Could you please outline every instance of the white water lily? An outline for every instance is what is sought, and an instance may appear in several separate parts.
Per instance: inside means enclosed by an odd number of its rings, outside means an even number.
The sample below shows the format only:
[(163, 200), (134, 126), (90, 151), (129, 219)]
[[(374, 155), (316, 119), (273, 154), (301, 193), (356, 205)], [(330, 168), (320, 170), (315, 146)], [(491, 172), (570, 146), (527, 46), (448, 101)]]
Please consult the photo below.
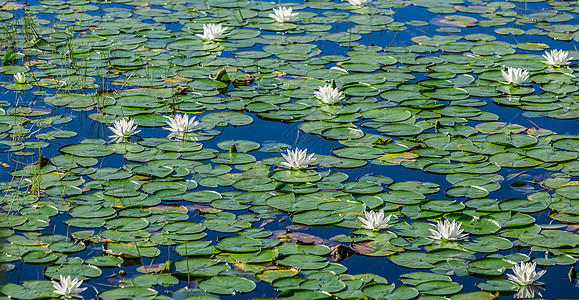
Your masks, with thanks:
[(288, 22), (289, 21), (296, 17), (300, 13), (292, 13), (292, 8), (290, 7), (279, 7), (278, 9), (274, 8), (273, 10), (273, 14), (269, 14), (269, 17), (280, 23)]
[(568, 65), (573, 58), (573, 57), (568, 56), (569, 54), (567, 51), (563, 50), (554, 50), (547, 52), (547, 50), (543, 56), (545, 59), (545, 63), (551, 66), (559, 67), (560, 66)]
[(543, 270), (536, 272), (536, 263), (532, 262), (524, 263), (526, 262), (522, 262), (518, 265), (515, 265), (512, 269), (515, 274), (507, 274), (509, 280), (521, 286), (531, 285), (536, 284), (542, 284), (536, 281), (547, 272)]
[(326, 85), (326, 86), (319, 87), (318, 91), (314, 92), (316, 98), (322, 102), (328, 104), (334, 104), (340, 101), (343, 97), (342, 92), (338, 90), (340, 89), (338, 88), (334, 88), (330, 85)]
[(83, 281), (76, 278), (72, 279), (70, 275), (66, 277), (60, 274), (60, 282), (52, 281), (53, 286), (55, 290), (53, 292), (66, 298), (78, 298), (82, 299), (83, 297), (79, 294), (88, 288), (79, 288)]
[(164, 129), (172, 131), (168, 136), (169, 139), (176, 137), (181, 139), (185, 139), (185, 134), (193, 131), (195, 127), (199, 124), (199, 121), (195, 121), (195, 115), (190, 119), (188, 114), (181, 115), (176, 115), (173, 117), (165, 116), (168, 120), (166, 122), (169, 127)]
[(291, 169), (301, 169), (308, 168), (309, 164), (313, 163), (316, 159), (313, 154), (307, 155), (307, 149), (302, 150), (296, 149), (292, 151), (288, 149), (287, 154), (281, 153), (286, 162), (281, 162), (281, 164)]
[(211, 24), (204, 24), (203, 27), (203, 34), (195, 34), (199, 37), (204, 40), (209, 40), (209, 41), (218, 39), (222, 39), (224, 37), (224, 33), (228, 28), (229, 27), (224, 27), (220, 24), (213, 24), (209, 23)]
[(529, 78), (529, 72), (520, 68), (508, 67), (506, 73), (503, 69), (501, 72), (503, 77), (507, 83), (517, 85), (524, 82), (525, 81)]
[(359, 217), (358, 218), (362, 223), (362, 227), (368, 229), (376, 231), (390, 227), (392, 226), (388, 224), (392, 216), (391, 214), (384, 218), (384, 210), (377, 211), (379, 212), (373, 211), (364, 211), (365, 218)]
[(428, 229), (432, 234), (431, 238), (436, 240), (447, 241), (452, 241), (461, 240), (467, 238), (469, 234), (463, 234), (463, 229), (460, 229), (462, 223), (456, 223), (454, 219), (451, 223), (451, 221), (447, 220), (442, 221), (438, 220), (436, 225), (437, 229)]
[(369, 4), (372, 0), (347, 0), (351, 5), (362, 6)]
[(18, 73), (13, 75), (14, 81), (19, 84), (25, 84), (25, 75), (22, 73)]
[(114, 125), (109, 127), (110, 130), (113, 131), (114, 135), (108, 136), (117, 143), (122, 142), (128, 139), (132, 135), (137, 134), (141, 130), (135, 131), (138, 125), (134, 125), (134, 120), (125, 118), (114, 122)]

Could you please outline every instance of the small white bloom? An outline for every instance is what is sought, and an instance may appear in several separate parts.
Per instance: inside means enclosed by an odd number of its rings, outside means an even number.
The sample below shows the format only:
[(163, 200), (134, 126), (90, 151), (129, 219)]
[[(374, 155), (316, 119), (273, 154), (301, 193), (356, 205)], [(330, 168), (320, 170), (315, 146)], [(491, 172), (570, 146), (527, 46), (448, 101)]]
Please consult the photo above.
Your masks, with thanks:
[(379, 212), (373, 211), (364, 211), (365, 218), (359, 217), (358, 218), (362, 223), (362, 227), (368, 229), (376, 231), (390, 227), (392, 226), (388, 224), (392, 216), (391, 214), (384, 218), (384, 210), (377, 211)]
[(80, 288), (83, 281), (76, 278), (72, 279), (70, 275), (66, 277), (60, 275), (60, 282), (52, 281), (53, 286), (55, 290), (53, 292), (66, 298), (78, 298), (82, 299), (83, 297), (79, 294), (88, 288)]
[(313, 154), (307, 155), (307, 149), (301, 150), (297, 149), (293, 151), (288, 149), (287, 154), (281, 153), (286, 162), (281, 162), (281, 164), (291, 169), (301, 169), (308, 168), (309, 164), (313, 163), (316, 159)]
[(347, 0), (351, 5), (362, 6), (369, 4), (372, 0)]
[(330, 84), (325, 86), (319, 87), (318, 91), (314, 92), (316, 98), (322, 102), (328, 104), (333, 104), (339, 102), (343, 97), (342, 92), (338, 90), (340, 89), (338, 88), (332, 88)]
[(529, 78), (529, 72), (520, 68), (508, 67), (506, 73), (503, 69), (501, 72), (503, 77), (507, 83), (517, 85), (524, 82), (525, 81)]
[(203, 27), (203, 34), (195, 34), (199, 37), (204, 40), (209, 40), (209, 41), (218, 39), (222, 39), (224, 37), (224, 33), (228, 28), (229, 27), (224, 27), (220, 24), (213, 24), (209, 23), (211, 24), (204, 24)]
[(449, 241), (454, 241), (464, 239), (468, 237), (468, 234), (463, 234), (463, 229), (460, 229), (462, 223), (456, 223), (454, 219), (451, 223), (451, 221), (445, 220), (442, 222), (438, 220), (436, 225), (437, 229), (428, 229), (432, 234), (431, 238), (436, 240)]
[(546, 51), (543, 55), (545, 59), (545, 63), (551, 66), (559, 67), (560, 66), (568, 65), (573, 58), (568, 56), (570, 54), (566, 51), (562, 50), (553, 50), (549, 52)]
[(289, 21), (296, 17), (300, 13), (292, 13), (292, 8), (290, 7), (279, 7), (278, 9), (274, 8), (273, 10), (274, 14), (269, 14), (269, 17), (280, 23), (288, 22)]
[(543, 270), (536, 272), (536, 263), (532, 262), (524, 263), (526, 262), (522, 262), (518, 265), (515, 265), (512, 269), (515, 275), (507, 274), (509, 280), (521, 286), (537, 284), (542, 284), (537, 282), (536, 281), (547, 272)]
[(18, 73), (13, 75), (14, 81), (19, 84), (25, 84), (25, 75), (22, 73)]
[(134, 125), (134, 120), (125, 118), (114, 122), (114, 125), (109, 127), (110, 130), (113, 131), (114, 135), (108, 137), (112, 138), (111, 139), (117, 143), (122, 142), (129, 138), (132, 135), (137, 134), (141, 130), (135, 131), (138, 125)]
[(175, 115), (175, 117), (165, 117), (169, 119), (166, 122), (169, 127), (164, 129), (172, 131), (167, 137), (170, 138), (176, 137), (181, 139), (185, 139), (185, 134), (193, 131), (195, 127), (199, 124), (199, 121), (195, 121), (195, 115), (189, 120), (189, 115), (185, 114), (181, 115)]

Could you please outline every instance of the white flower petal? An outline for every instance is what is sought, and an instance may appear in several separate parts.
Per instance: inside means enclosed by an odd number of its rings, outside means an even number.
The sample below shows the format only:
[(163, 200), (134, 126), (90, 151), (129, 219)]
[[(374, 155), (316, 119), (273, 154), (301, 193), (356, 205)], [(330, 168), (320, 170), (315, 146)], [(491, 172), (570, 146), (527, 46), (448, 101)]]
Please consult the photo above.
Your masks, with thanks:
[(384, 218), (384, 210), (377, 211), (379, 212), (373, 211), (364, 211), (365, 218), (359, 217), (358, 218), (362, 223), (362, 227), (371, 230), (377, 231), (391, 227), (392, 225), (388, 224), (392, 216), (391, 214)]
[(79, 294), (88, 288), (79, 288), (83, 282), (77, 278), (72, 279), (70, 275), (66, 277), (60, 274), (60, 282), (51, 281), (54, 288), (53, 292), (56, 294), (61, 295), (66, 298), (84, 298)]
[(546, 273), (544, 269), (536, 273), (536, 263), (532, 262), (524, 263), (526, 262), (521, 262), (520, 264), (513, 266), (512, 270), (514, 274), (507, 274), (507, 277), (513, 282), (518, 284), (522, 286), (535, 284), (538, 279)]
[(210, 24), (204, 24), (203, 27), (203, 34), (196, 34), (196, 37), (197, 36), (204, 40), (212, 40), (221, 39), (225, 36), (224, 34), (228, 27), (224, 27), (220, 24), (214, 24), (208, 23)]
[(503, 70), (501, 72), (503, 77), (507, 83), (517, 85), (522, 83), (526, 81), (529, 77), (529, 72), (520, 68), (509, 67), (508, 66), (507, 71)]
[(134, 125), (134, 120), (125, 118), (114, 122), (113, 126), (108, 127), (114, 134), (109, 137), (114, 141), (118, 143), (127, 140), (131, 136), (140, 132), (140, 130), (136, 130), (138, 125)]
[(182, 115), (176, 115), (173, 117), (166, 116), (167, 119), (166, 124), (170, 127), (165, 127), (164, 129), (171, 131), (167, 138), (176, 137), (180, 139), (185, 139), (186, 134), (194, 131), (196, 126), (199, 124), (199, 121), (195, 121), (195, 115), (191, 119), (186, 113)]
[(281, 164), (289, 168), (294, 169), (304, 169), (308, 167), (312, 163), (317, 159), (314, 158), (314, 154), (307, 155), (307, 149), (302, 150), (296, 149), (292, 151), (288, 149), (287, 154), (281, 153), (282, 157), (287, 161), (285, 162), (281, 162)]
[(325, 86), (319, 87), (318, 91), (315, 91), (314, 94), (317, 99), (326, 104), (334, 104), (340, 101), (343, 97), (342, 92), (338, 90), (340, 89), (338, 88), (332, 88), (330, 84)]
[(273, 10), (274, 14), (269, 14), (269, 17), (273, 19), (277, 22), (282, 23), (290, 21), (298, 15), (298, 13), (292, 13), (292, 8), (290, 7), (280, 7), (278, 8), (274, 8)]
[(436, 225), (437, 229), (428, 229), (433, 234), (430, 238), (437, 240), (451, 241), (455, 241), (464, 239), (468, 237), (468, 234), (463, 234), (463, 229), (460, 229), (462, 223), (456, 223), (454, 219), (451, 223), (451, 221), (447, 220), (442, 221), (438, 220)]
[(14, 74), (13, 77), (16, 83), (21, 84), (25, 84), (26, 80), (25, 79), (25, 75), (22, 73), (16, 73), (18, 74)]
[(546, 52), (542, 55), (545, 59), (545, 63), (551, 66), (558, 67), (570, 64), (570, 63), (573, 58), (574, 57), (570, 57), (568, 52), (563, 50), (551, 50), (553, 51)]

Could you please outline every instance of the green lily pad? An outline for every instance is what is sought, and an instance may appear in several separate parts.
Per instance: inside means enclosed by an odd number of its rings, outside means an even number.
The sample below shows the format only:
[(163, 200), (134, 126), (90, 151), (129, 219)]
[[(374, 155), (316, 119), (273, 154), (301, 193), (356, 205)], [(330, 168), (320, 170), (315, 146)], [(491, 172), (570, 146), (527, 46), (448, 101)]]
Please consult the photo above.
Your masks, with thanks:
[(496, 276), (501, 275), (508, 269), (512, 268), (513, 263), (505, 259), (501, 258), (483, 258), (471, 261), (468, 265), (468, 271), (475, 274)]
[(460, 284), (455, 282), (441, 281), (430, 281), (421, 283), (416, 286), (416, 290), (424, 294), (431, 295), (445, 295), (457, 293), (461, 291), (463, 286)]
[(318, 182), (321, 178), (321, 173), (313, 171), (289, 170), (281, 170), (274, 173), (271, 177), (273, 179), (281, 182), (294, 183)]
[(256, 288), (256, 284), (252, 281), (241, 277), (229, 276), (214, 276), (199, 283), (199, 288), (200, 288), (208, 292), (220, 295), (235, 295), (236, 292), (245, 293), (251, 292)]
[(328, 262), (322, 257), (317, 256), (313, 255), (301, 254), (293, 254), (295, 255), (290, 255), (283, 259), (276, 261), (278, 264), (295, 268), (306, 270), (314, 270), (323, 268), (327, 266)]
[(28, 299), (45, 298), (54, 297), (56, 294), (53, 293), (53, 287), (52, 282), (48, 281), (23, 281), (22, 286), (10, 283), (5, 285), (0, 288), (0, 292), (11, 297), (19, 299)]
[(295, 197), (294, 193), (289, 193), (281, 195), (268, 198), (265, 202), (268, 205), (280, 210), (289, 212), (302, 211), (312, 210), (316, 209), (319, 204), (324, 201), (314, 197), (308, 196)]
[(122, 287), (124, 288), (119, 288), (107, 290), (103, 291), (98, 294), (99, 298), (104, 299), (125, 299), (129, 298), (136, 299), (153, 299), (158, 294), (155, 290), (151, 288), (139, 287)]
[(98, 267), (90, 265), (80, 264), (62, 264), (64, 265), (53, 266), (49, 266), (45, 268), (44, 273), (47, 276), (53, 278), (59, 278), (59, 276), (71, 276), (80, 280), (85, 280), (91, 277), (93, 278), (98, 277), (103, 273)]
[(101, 144), (78, 144), (74, 145), (63, 146), (59, 150), (63, 153), (81, 157), (102, 157), (110, 155), (114, 153), (114, 151), (106, 148), (106, 146)]
[(333, 214), (332, 212), (320, 211), (307, 211), (307, 212), (296, 214), (292, 216), (292, 220), (294, 223), (298, 223), (306, 225), (325, 225), (334, 224), (339, 222), (343, 220), (342, 216), (338, 214)]
[(262, 244), (259, 240), (247, 237), (228, 237), (221, 240), (216, 246), (219, 250), (230, 252), (254, 252), (260, 250), (262, 246)]

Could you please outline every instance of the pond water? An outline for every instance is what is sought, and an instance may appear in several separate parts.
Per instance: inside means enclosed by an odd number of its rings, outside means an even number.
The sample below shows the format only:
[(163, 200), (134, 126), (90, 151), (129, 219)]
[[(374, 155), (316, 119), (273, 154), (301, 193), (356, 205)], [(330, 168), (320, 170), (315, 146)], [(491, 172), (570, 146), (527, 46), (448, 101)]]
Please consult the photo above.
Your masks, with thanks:
[[(575, 1), (351, 0), (277, 1), (230, 0), (0, 1), (0, 91), (0, 188), (3, 196), (0, 223), (1, 299), (44, 299), (63, 295), (103, 299), (450, 299), (575, 298), (579, 291), (576, 269), (579, 255), (579, 160), (577, 62), (579, 4)], [(57, 291), (53, 282), (81, 279), (80, 289)]]

